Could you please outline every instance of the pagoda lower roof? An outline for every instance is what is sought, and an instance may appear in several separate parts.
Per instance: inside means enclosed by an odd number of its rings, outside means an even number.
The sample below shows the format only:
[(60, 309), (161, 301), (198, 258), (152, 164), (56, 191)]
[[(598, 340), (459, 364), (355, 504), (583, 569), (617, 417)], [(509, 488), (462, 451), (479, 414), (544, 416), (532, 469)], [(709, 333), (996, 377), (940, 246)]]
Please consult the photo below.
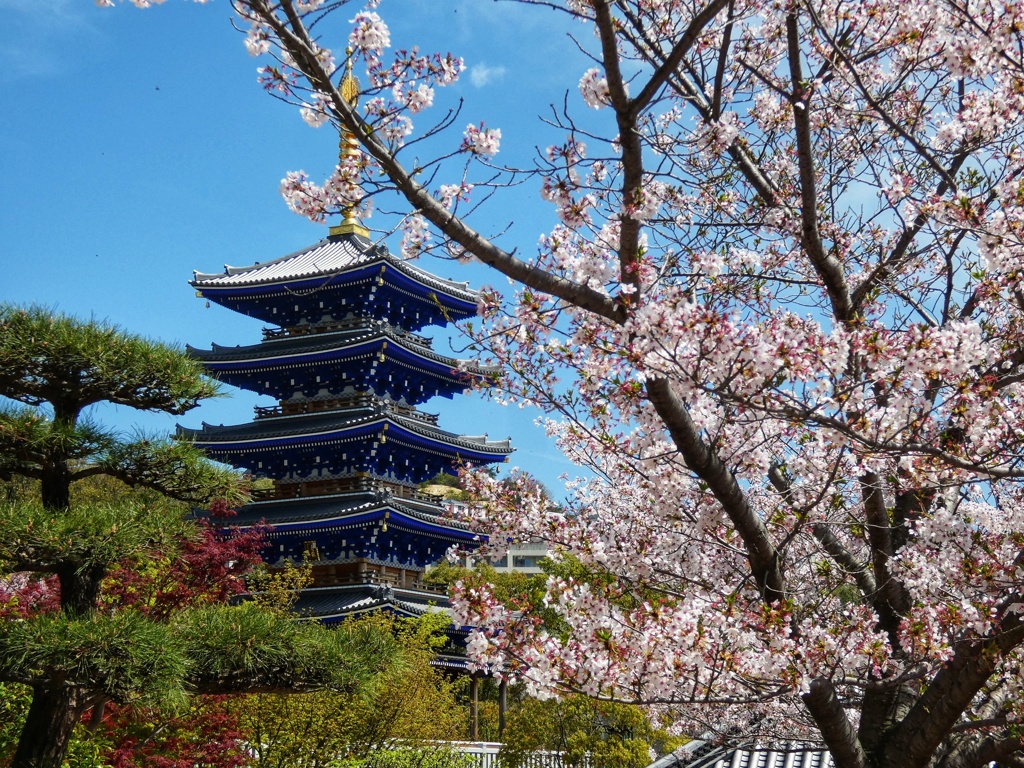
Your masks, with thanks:
[(480, 460), (493, 461), (512, 453), (511, 440), (489, 441), (487, 435), (475, 436), (460, 435), (441, 430), (410, 414), (411, 409), (403, 409), (408, 415), (400, 415), (396, 404), (378, 400), (371, 405), (343, 408), (332, 411), (274, 416), (236, 425), (211, 425), (204, 422), (200, 430), (178, 427), (178, 436), (193, 440), (199, 447), (234, 446), (253, 449), (278, 447), (286, 443), (322, 442), (365, 434), (387, 432), (389, 438), (404, 438), (442, 447), (447, 452), (464, 452)]
[(227, 383), (284, 400), (297, 391), (365, 385), (372, 381), (380, 388), (387, 388), (390, 375), (394, 395), (418, 402), (437, 393), (443, 393), (450, 397), (455, 391), (498, 370), (436, 353), (428, 347), (416, 342), (412, 336), (381, 322), (366, 320), (327, 332), (278, 337), (252, 345), (231, 347), (214, 344), (209, 351), (188, 346), (188, 353)]
[(307, 588), (302, 591), (293, 610), (301, 617), (329, 623), (357, 614), (379, 610), (386, 610), (410, 617), (416, 617), (431, 613), (447, 611), (449, 602), (445, 593), (395, 587), (385, 584), (354, 584), (336, 586)]
[[(435, 304), (438, 312), (427, 312), (419, 325), (444, 323), (475, 315), (478, 295), (464, 283), (440, 278), (391, 254), (384, 244), (376, 244), (357, 234), (345, 234), (330, 237), (280, 258), (243, 267), (226, 266), (221, 273), (195, 273), (191, 284), (205, 298), (270, 322), (297, 324), (308, 317), (322, 291), (329, 288), (363, 285), (367, 294), (387, 285), (387, 294), (398, 301), (416, 299), (426, 308)], [(331, 301), (328, 306), (315, 306), (329, 311), (336, 302)], [(273, 301), (274, 296), (284, 299), (283, 303)]]
[(259, 476), (281, 479), (289, 478), (316, 480), (354, 471), (365, 472), (412, 483), (420, 482), (461, 462), (478, 465), (503, 461), (512, 451), (510, 440), (489, 441), (486, 436), (459, 435), (438, 429), (426, 416), (386, 401), (371, 401), (366, 405), (314, 413), (271, 416), (241, 425), (215, 426), (204, 423), (201, 429), (178, 428), (178, 438), (188, 439), (215, 459), (246, 469)]
[[(308, 588), (302, 591), (293, 610), (300, 618), (329, 625), (334, 624), (349, 617), (376, 611), (384, 611), (408, 618), (416, 618), (429, 613), (450, 613), (450, 602), (446, 593), (403, 588), (377, 583)], [(431, 666), (454, 671), (467, 671), (468, 665), (465, 648), (470, 628), (452, 624), (447, 630), (448, 644), (431, 659)]]
[(251, 502), (237, 510), (237, 517), (231, 519), (232, 525), (244, 528), (265, 524), (272, 526), (275, 536), (317, 534), (328, 535), (373, 524), (386, 519), (391, 528), (425, 535), (451, 543), (469, 543), (479, 539), (464, 523), (448, 516), (440, 505), (408, 499), (399, 499), (386, 492), (376, 491), (357, 491), (308, 498), (278, 499)]
[[(326, 624), (333, 624), (348, 617), (380, 610), (411, 618), (415, 618), (431, 613), (441, 613), (450, 614), (450, 601), (446, 593), (397, 587), (382, 583), (359, 584), (306, 588), (302, 591), (293, 609), (301, 619), (314, 620)], [(469, 664), (465, 654), (465, 647), (471, 627), (460, 626), (453, 623), (447, 630), (448, 643), (431, 662), (432, 666), (464, 671)]]

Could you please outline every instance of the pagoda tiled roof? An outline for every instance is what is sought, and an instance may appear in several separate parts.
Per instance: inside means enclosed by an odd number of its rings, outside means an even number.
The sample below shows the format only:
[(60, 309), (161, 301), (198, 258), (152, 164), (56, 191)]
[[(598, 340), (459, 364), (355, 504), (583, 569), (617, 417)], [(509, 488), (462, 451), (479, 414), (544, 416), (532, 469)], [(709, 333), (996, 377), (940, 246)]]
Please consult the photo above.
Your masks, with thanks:
[(276, 259), (243, 267), (226, 266), (222, 273), (195, 273), (191, 284), (198, 289), (211, 288), (238, 288), (283, 285), (303, 280), (337, 275), (378, 264), (386, 265), (432, 290), (441, 291), (463, 301), (475, 303), (479, 294), (468, 287), (468, 283), (452, 281), (435, 276), (391, 254), (384, 244), (376, 244), (356, 234), (327, 237), (313, 245)]
[(324, 357), (329, 352), (341, 352), (377, 341), (386, 341), (400, 347), (411, 355), (443, 366), (452, 371), (465, 371), (467, 375), (486, 375), (500, 370), (495, 366), (484, 366), (443, 355), (418, 342), (416, 337), (381, 321), (365, 320), (351, 326), (326, 332), (284, 336), (267, 340), (257, 344), (241, 346), (225, 346), (214, 343), (209, 351), (187, 346), (188, 354), (205, 363), (263, 363), (270, 365), (277, 363), (286, 368), (305, 361), (295, 359), (311, 356)]
[(509, 454), (513, 451), (510, 439), (489, 442), (487, 435), (477, 436), (460, 435), (435, 428), (428, 422), (409, 415), (400, 415), (396, 406), (388, 401), (377, 401), (372, 404), (323, 412), (274, 416), (238, 425), (216, 426), (204, 423), (199, 430), (178, 426), (178, 436), (191, 439), (201, 445), (209, 443), (257, 443), (278, 440), (291, 437), (325, 439), (372, 425), (389, 425), (430, 440), (442, 442), (453, 447), (494, 454)]
[(391, 525), (430, 531), (450, 538), (469, 539), (473, 537), (466, 524), (447, 515), (440, 505), (395, 497), (389, 493), (380, 491), (357, 491), (320, 496), (288, 499), (275, 499), (251, 502), (238, 510), (238, 516), (232, 519), (232, 524), (245, 527), (265, 522), (281, 534), (293, 529), (310, 530), (315, 529), (329, 532), (329, 528), (355, 525), (365, 518), (379, 516), (388, 511)]
[(390, 586), (385, 584), (356, 584), (335, 586), (306, 588), (302, 593), (295, 606), (295, 611), (302, 617), (327, 621), (359, 613), (384, 609), (411, 616), (421, 616), (428, 613), (446, 610), (448, 605), (447, 596), (443, 594)]

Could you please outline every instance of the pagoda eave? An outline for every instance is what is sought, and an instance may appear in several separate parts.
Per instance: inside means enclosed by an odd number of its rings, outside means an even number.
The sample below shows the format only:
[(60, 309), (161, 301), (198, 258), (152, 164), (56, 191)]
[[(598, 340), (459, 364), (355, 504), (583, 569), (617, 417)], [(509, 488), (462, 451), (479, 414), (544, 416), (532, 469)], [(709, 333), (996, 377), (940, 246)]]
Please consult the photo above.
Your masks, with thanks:
[(435, 396), (451, 397), (494, 374), (495, 369), (447, 357), (384, 336), (380, 336), (360, 343), (284, 355), (252, 354), (225, 355), (219, 350), (208, 352), (189, 349), (189, 353), (225, 382), (258, 393), (286, 399), (296, 392), (312, 398), (323, 389), (337, 396), (347, 388), (368, 389), (372, 383), (395, 399), (404, 399), (413, 405)]
[(239, 512), (240, 520), (235, 522), (236, 527), (243, 529), (269, 524), (273, 529), (267, 534), (272, 538), (293, 537), (307, 533), (336, 534), (364, 527), (368, 524), (387, 522), (389, 527), (401, 532), (423, 534), (452, 543), (467, 543), (477, 540), (477, 535), (460, 523), (440, 516), (431, 521), (410, 513), (400, 505), (388, 503), (369, 505), (361, 505), (353, 509), (340, 509), (328, 516), (285, 522), (270, 516), (253, 520), (257, 510), (245, 508)]
[(358, 614), (382, 610), (413, 618), (445, 610), (448, 603), (447, 596), (440, 593), (431, 595), (425, 600), (422, 592), (379, 584), (367, 584), (349, 586), (309, 588), (304, 591), (294, 608), (300, 617), (320, 622), (329, 625)]
[[(220, 274), (196, 273), (190, 283), (202, 297), (244, 314), (284, 325), (297, 324), (308, 316), (312, 310), (332, 315), (361, 308), (365, 314), (387, 315), (404, 318), (402, 325), (411, 328), (460, 320), (476, 314), (478, 295), (465, 284), (441, 279), (393, 256), (382, 246), (376, 246), (353, 234), (326, 239), (306, 249), (273, 261), (240, 268), (228, 267)], [(342, 301), (331, 300), (330, 296), (343, 294)], [(411, 308), (410, 301), (419, 306)]]
[(382, 353), (396, 362), (434, 371), (456, 371), (479, 376), (496, 373), (499, 369), (494, 366), (482, 366), (471, 360), (462, 360), (433, 352), (428, 348), (408, 342), (397, 335), (384, 332), (336, 343), (321, 343), (288, 351), (274, 349), (273, 342), (247, 346), (227, 347), (216, 345), (209, 351), (187, 345), (186, 352), (212, 370), (283, 370), (297, 365), (306, 367), (326, 362), (345, 361)]
[(239, 453), (262, 452), (289, 447), (316, 447), (353, 442), (367, 437), (376, 438), (382, 443), (393, 441), (425, 451), (486, 461), (500, 460), (512, 452), (509, 441), (487, 441), (486, 436), (476, 437), (456, 435), (416, 424), (413, 419), (385, 414), (375, 414), (367, 417), (303, 424), (308, 415), (287, 416), (261, 420), (251, 424), (227, 426), (215, 426), (204, 423), (199, 431), (178, 426), (178, 436), (192, 441), (196, 446), (213, 453), (228, 451)]

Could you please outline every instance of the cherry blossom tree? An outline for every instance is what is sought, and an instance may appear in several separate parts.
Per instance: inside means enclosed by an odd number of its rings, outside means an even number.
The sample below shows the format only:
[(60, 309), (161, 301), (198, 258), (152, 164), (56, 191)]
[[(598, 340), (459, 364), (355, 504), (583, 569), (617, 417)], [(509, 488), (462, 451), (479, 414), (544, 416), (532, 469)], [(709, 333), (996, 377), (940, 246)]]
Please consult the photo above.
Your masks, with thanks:
[[(596, 476), (576, 484), (563, 510), (480, 476), (474, 489), (484, 500), (477, 522), (495, 541), (540, 536), (584, 568), (580, 575), (549, 578), (546, 601), (563, 619), (560, 632), (478, 587), (456, 595), (461, 620), (479, 627), (470, 644), (478, 665), (522, 677), (540, 694), (569, 690), (660, 707), (691, 732), (822, 740), (839, 767), (1024, 765), (1021, 677), (1024, 500), (1022, 450), (1024, 355), (1024, 151), (1024, 3), (1014, 0), (861, 1), (811, 0), (523, 0), (543, 13), (561, 12), (577, 32), (567, 42), (590, 59), (566, 84), (567, 97), (537, 129), (555, 137), (530, 169), (499, 165), (507, 131), (450, 113), (417, 128), (441, 88), (460, 76), (462, 60), (405, 47), (392, 52), (385, 8), (316, 0), (234, 0), (265, 89), (298, 105), (308, 123), (333, 125), (359, 145), (322, 185), (291, 173), (281, 187), (289, 206), (312, 219), (347, 210), (370, 224), (373, 204), (396, 192), (405, 202), (403, 251), (476, 259), (520, 284), (514, 296), (487, 294), (476, 342), (504, 367), (498, 396), (540, 405), (566, 453)], [(472, 212), (503, 195), (502, 182), (532, 183), (559, 218), (528, 259), (512, 246), (535, 230), (490, 237), (474, 228)], [(422, 157), (447, 136), (447, 152)]]

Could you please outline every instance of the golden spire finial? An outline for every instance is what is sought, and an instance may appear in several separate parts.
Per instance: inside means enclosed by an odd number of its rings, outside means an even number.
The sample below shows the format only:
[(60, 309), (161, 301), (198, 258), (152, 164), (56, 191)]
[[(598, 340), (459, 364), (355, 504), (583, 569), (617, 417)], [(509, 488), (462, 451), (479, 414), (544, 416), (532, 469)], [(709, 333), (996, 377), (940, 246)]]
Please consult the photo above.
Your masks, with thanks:
[[(345, 73), (339, 85), (339, 92), (342, 97), (351, 107), (356, 108), (360, 91), (359, 81), (353, 74), (353, 50), (350, 46), (346, 51), (347, 56)], [(341, 224), (330, 228), (329, 235), (334, 236), (349, 234), (358, 234), (364, 237), (369, 237), (369, 230), (361, 224), (356, 215), (356, 205), (349, 205), (343, 212), (343, 218)], [(359, 144), (355, 136), (347, 127), (342, 127), (339, 145), (339, 160), (343, 165), (348, 157), (359, 157), (360, 151)]]
[(349, 46), (346, 50), (346, 69), (345, 74), (341, 81), (339, 89), (342, 97), (350, 106), (355, 107), (358, 100), (360, 84), (358, 80), (353, 73), (353, 49)]

